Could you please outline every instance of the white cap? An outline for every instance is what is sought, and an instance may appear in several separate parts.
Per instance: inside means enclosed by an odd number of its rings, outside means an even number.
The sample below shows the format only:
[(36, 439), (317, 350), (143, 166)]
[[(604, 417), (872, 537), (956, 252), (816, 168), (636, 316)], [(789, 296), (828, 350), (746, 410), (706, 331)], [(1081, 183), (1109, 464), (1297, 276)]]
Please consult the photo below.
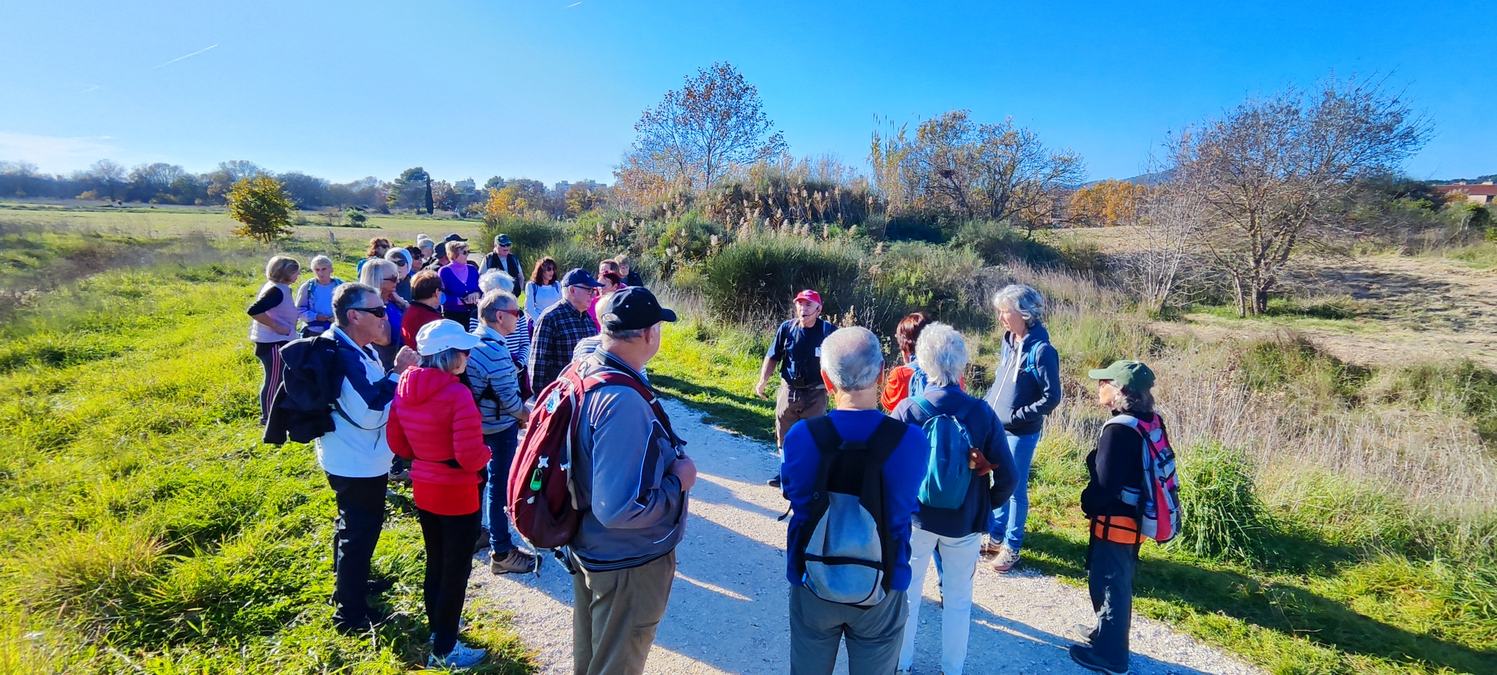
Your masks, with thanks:
[(425, 356), (436, 355), (448, 349), (470, 350), (482, 343), (479, 337), (469, 333), (457, 322), (445, 319), (428, 323), (421, 328), (416, 337), (418, 354)]

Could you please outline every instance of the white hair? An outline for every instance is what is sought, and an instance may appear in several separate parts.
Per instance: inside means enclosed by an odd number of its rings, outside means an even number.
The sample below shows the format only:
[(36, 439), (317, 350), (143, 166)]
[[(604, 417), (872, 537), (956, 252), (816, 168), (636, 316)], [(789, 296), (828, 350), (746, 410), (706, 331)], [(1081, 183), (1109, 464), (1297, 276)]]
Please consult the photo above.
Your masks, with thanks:
[(822, 346), (821, 369), (838, 390), (851, 392), (869, 389), (877, 386), (883, 369), (882, 349), (877, 337), (869, 329), (857, 326), (838, 329), (824, 339)]
[(479, 286), (482, 293), (486, 294), (491, 291), (496, 290), (508, 290), (514, 287), (514, 278), (499, 269), (491, 269), (482, 274), (479, 279)]
[(331, 268), (333, 264), (332, 261), (328, 256), (319, 254), (313, 257), (309, 262), (310, 267), (314, 269), (320, 265), (325, 264)]
[(378, 290), (385, 276), (398, 274), (398, 269), (394, 263), (384, 259), (369, 259), (360, 270), (359, 282)]
[(960, 383), (969, 359), (966, 342), (961, 334), (949, 325), (937, 322), (925, 326), (916, 343), (916, 360), (921, 370), (925, 372), (931, 385), (946, 386)]
[(1028, 326), (1032, 327), (1043, 322), (1046, 312), (1046, 305), (1044, 297), (1035, 289), (1027, 285), (1019, 284), (1011, 284), (998, 292), (995, 296), (993, 301), (995, 308), (1001, 309), (1006, 308), (1019, 313)]

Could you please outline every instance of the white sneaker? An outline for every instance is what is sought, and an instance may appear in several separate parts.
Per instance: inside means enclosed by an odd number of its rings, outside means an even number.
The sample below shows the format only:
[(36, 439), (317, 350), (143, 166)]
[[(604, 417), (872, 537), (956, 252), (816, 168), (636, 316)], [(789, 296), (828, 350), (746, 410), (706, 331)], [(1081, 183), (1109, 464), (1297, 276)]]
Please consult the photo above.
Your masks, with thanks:
[(487, 655), (486, 650), (467, 646), (459, 640), (455, 644), (453, 650), (444, 657), (440, 657), (433, 653), (428, 657), (427, 668), (453, 668), (464, 669), (473, 667), (483, 662)]

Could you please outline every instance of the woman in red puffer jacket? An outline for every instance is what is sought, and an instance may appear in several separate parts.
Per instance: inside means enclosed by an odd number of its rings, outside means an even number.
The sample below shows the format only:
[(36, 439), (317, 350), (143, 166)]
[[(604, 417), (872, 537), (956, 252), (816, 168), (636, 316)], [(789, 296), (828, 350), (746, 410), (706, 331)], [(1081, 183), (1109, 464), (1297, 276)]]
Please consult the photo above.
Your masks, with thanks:
[(457, 377), (466, 369), (469, 351), (481, 342), (454, 321), (442, 320), (424, 325), (416, 336), (419, 366), (407, 370), (400, 378), (387, 427), (387, 437), (392, 452), (412, 461), (410, 474), (426, 551), (424, 601), (433, 643), (428, 666), (468, 668), (484, 660), (485, 652), (457, 641), (458, 625), (472, 561), (473, 546), (480, 533), (479, 471), (487, 466), (491, 453), (483, 442), (480, 415), (470, 389)]

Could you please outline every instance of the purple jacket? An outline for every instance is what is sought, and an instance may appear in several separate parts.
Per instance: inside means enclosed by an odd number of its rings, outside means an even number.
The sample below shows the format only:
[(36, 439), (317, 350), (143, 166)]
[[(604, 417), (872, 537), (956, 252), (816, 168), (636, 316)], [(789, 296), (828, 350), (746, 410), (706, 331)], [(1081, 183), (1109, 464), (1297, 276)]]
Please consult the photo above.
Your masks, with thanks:
[(444, 298), (443, 306), (445, 310), (456, 311), (463, 311), (470, 308), (462, 302), (462, 298), (468, 294), (480, 292), (478, 271), (464, 262), (463, 266), (467, 272), (466, 281), (460, 280), (454, 264), (450, 263), (441, 268), (439, 272)]

